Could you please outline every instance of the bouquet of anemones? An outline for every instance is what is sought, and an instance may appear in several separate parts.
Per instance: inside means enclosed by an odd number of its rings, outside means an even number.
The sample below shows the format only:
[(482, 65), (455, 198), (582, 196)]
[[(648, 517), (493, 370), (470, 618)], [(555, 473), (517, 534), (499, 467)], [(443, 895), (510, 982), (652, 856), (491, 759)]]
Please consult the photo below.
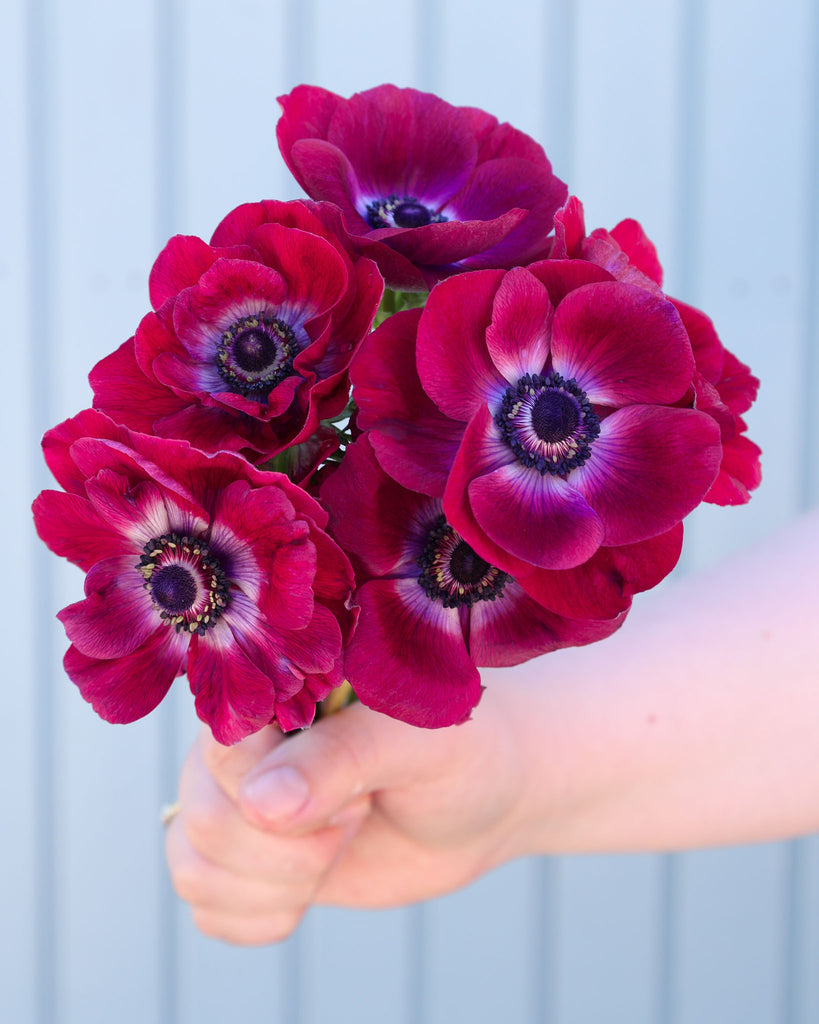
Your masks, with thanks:
[(746, 436), (743, 415), (753, 402), (759, 382), (722, 344), (705, 314), (665, 295), (656, 251), (635, 220), (586, 234), (582, 211), (533, 139), (477, 109), (455, 107), (430, 94), (384, 85), (346, 100), (324, 89), (302, 85), (283, 98), (277, 135), (283, 157), (311, 201), (249, 203), (227, 214), (210, 239), (176, 236), (162, 250), (149, 277), (151, 307), (132, 337), (91, 369), (94, 406), (46, 433), (45, 458), (64, 491), (44, 491), (33, 504), (41, 539), (86, 571), (85, 598), (58, 613), (70, 641), (64, 667), (85, 698), (109, 722), (131, 722), (154, 709), (177, 676), (187, 674), (198, 714), (222, 743), (232, 743), (272, 722), (285, 731), (309, 726), (319, 704), (346, 681), (366, 705), (413, 724), (437, 728), (465, 721), (481, 697), (479, 666), (510, 666), (555, 649), (601, 640), (621, 626), (635, 594), (657, 585), (679, 560), (684, 519), (701, 501), (739, 505), (760, 482), (759, 450)]

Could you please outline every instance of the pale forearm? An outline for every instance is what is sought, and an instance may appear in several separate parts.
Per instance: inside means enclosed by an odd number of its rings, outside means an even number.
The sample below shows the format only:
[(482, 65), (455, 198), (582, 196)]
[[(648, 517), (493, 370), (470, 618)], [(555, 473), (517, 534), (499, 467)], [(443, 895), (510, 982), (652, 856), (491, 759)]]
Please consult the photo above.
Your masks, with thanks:
[(532, 766), (521, 831), (526, 852), (653, 850), (771, 839), (819, 829), (819, 610), (814, 581), (819, 577), (819, 517), (815, 512), (786, 533), (703, 574), (692, 576), (658, 594), (637, 597), (632, 615), (617, 635), (591, 647), (558, 652), (516, 669), (483, 673), (488, 688), (510, 686), (509, 700), (517, 705), (518, 721)]

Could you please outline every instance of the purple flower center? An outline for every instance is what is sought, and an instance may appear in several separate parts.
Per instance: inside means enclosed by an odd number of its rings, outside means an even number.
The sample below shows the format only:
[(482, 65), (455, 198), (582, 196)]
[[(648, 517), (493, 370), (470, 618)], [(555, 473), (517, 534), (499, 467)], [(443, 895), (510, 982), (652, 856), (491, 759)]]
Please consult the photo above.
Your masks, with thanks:
[(184, 631), (204, 635), (208, 629), (213, 627), (230, 600), (230, 587), (229, 582), (218, 560), (211, 554), (207, 545), (195, 538), (171, 533), (152, 540), (144, 546), (143, 553), (136, 567), (145, 581), (144, 586), (159, 617), (168, 624), (173, 624), (178, 632)]
[(542, 475), (548, 473), (565, 477), (571, 470), (583, 465), (591, 455), (593, 441), (600, 435), (600, 421), (586, 395), (573, 378), (567, 381), (553, 370), (547, 375), (527, 374), (505, 392), (500, 409), (493, 419), (502, 435), (522, 464), (538, 470)]
[(187, 611), (194, 603), (197, 595), (197, 584), (188, 568), (176, 563), (159, 567), (153, 572), (150, 583), (150, 587), (153, 599), (162, 609), (174, 615), (180, 615)]
[(263, 400), (275, 386), (287, 377), (293, 375), (293, 360), (299, 351), (293, 330), (278, 318), (262, 312), (254, 316), (243, 317), (235, 322), (222, 334), (216, 353), (216, 365), (221, 377), (233, 392)]
[(428, 534), (424, 550), (416, 562), (422, 570), (417, 580), (431, 600), (440, 600), (446, 609), (464, 605), (469, 607), (477, 601), (488, 600), (494, 601), (502, 595), (504, 587), (511, 577), (481, 558), (446, 521), (442, 514), (435, 522)]
[(391, 227), (410, 228), (425, 226), (431, 223), (439, 223), (447, 221), (446, 217), (427, 206), (414, 197), (392, 194), (386, 198), (369, 203), (364, 212), (364, 217), (371, 228), (375, 229)]

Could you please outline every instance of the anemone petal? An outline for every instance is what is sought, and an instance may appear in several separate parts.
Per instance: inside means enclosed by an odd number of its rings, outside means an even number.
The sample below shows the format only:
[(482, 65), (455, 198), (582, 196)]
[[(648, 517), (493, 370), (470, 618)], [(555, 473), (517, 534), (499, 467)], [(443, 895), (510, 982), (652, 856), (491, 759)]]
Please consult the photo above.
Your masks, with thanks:
[(226, 745), (231, 745), (260, 729), (274, 719), (276, 707), (276, 682), (248, 656), (236, 640), (226, 622), (221, 622), (205, 637), (192, 639), (188, 660), (188, 676), (191, 690), (195, 697), (196, 712), (202, 721), (209, 725), (217, 741)]
[(604, 525), (606, 546), (629, 544), (653, 537), (670, 529), (700, 503), (717, 476), (722, 454), (719, 426), (711, 416), (690, 409), (644, 406), (629, 406), (602, 420), (600, 437), (595, 441), (591, 458), (569, 476), (571, 485), (583, 494)]
[(122, 550), (122, 536), (112, 529), (108, 523), (99, 517), (88, 500), (77, 495), (54, 491), (43, 491), (35, 500), (32, 506), (36, 528), (39, 536), (55, 554), (66, 558), (86, 571), (98, 560), (117, 556)]
[(627, 610), (634, 594), (656, 586), (676, 565), (681, 551), (683, 528), (681, 522), (669, 531), (647, 541), (616, 547), (600, 547), (590, 559), (574, 568), (563, 570), (540, 570), (520, 580), (525, 591), (540, 604), (554, 612), (572, 618), (609, 619)]
[(457, 608), (446, 609), (438, 602), (430, 601), (416, 579), (400, 580), (374, 580), (364, 584), (356, 594), (362, 609), (358, 627), (345, 654), (345, 672), (360, 700), (369, 707), (411, 724), (431, 728), (445, 727), (465, 721), (480, 698), (481, 688), (479, 674), (467, 650)]
[(115, 659), (131, 654), (139, 647), (159, 628), (165, 628), (144, 587), (144, 581), (137, 569), (135, 554), (129, 553), (96, 563), (89, 572), (86, 581), (86, 600), (68, 606), (57, 613), (67, 635), (76, 648), (90, 658)]
[(470, 610), (470, 651), (477, 665), (489, 667), (502, 667), (516, 665), (543, 654), (569, 646), (580, 646), (609, 636), (620, 626), (624, 616), (616, 615), (605, 620), (575, 619), (564, 617), (543, 606), (527, 594), (518, 583), (512, 581), (506, 585), (502, 597), (494, 601), (476, 603)]
[(121, 724), (136, 721), (153, 711), (166, 695), (174, 678), (183, 673), (189, 638), (185, 635), (178, 635), (171, 629), (159, 627), (144, 644), (125, 657), (103, 660), (86, 656), (72, 645), (64, 656), (64, 666), (69, 677), (78, 687), (82, 696), (105, 721)]
[(472, 479), (468, 486), (469, 498), (477, 523), (496, 544), (518, 558), (541, 568), (564, 569), (578, 565), (587, 560), (603, 542), (604, 531), (598, 515), (581, 495), (560, 478), (544, 474), (515, 462), (503, 466), (490, 473)]
[(584, 286), (569, 293), (556, 308), (552, 333), (553, 367), (566, 379), (575, 378), (593, 403), (617, 407), (635, 403), (673, 403), (684, 395), (691, 381), (694, 365), (688, 337), (673, 304), (632, 285), (611, 282)]
[(547, 290), (539, 280), (522, 268), (516, 268), (506, 274), (498, 287), (493, 301), (492, 320), (486, 331), (486, 347), (496, 367), (510, 385), (515, 385), (526, 373), (539, 373), (544, 369), (548, 356), (553, 309)]
[(417, 346), (417, 361), (418, 373), (424, 390), (447, 417), (462, 421), (468, 421), (479, 407), (499, 398), (507, 386), (507, 382), (493, 362), (486, 346), (486, 329), (491, 322), (494, 297), (504, 275), (502, 271), (486, 270), (450, 278), (438, 285), (431, 294), (418, 325)]

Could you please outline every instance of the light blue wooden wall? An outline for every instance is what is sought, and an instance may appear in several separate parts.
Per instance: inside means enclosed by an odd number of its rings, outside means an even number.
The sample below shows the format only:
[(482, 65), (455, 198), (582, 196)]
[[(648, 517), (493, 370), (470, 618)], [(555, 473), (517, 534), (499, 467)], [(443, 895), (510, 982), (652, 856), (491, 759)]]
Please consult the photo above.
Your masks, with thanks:
[(381, 913), (315, 911), (294, 939), (277, 949), (234, 950), (197, 936), (166, 881), (156, 809), (174, 793), (176, 772), (197, 723), (185, 691), (147, 720), (122, 730), (99, 722), (58, 668), (65, 642), (53, 613), (80, 595), (80, 576), (48, 554), (33, 537), (28, 507), (34, 492), (50, 484), (37, 447), (43, 430), (90, 403), (85, 376), (93, 363), (127, 337), (147, 307), (146, 275), (162, 242), (176, 231), (208, 235), (225, 211), (245, 200), (298, 195), (275, 150), (276, 95), (305, 80), (346, 93), (388, 80), (435, 90), (452, 102), (482, 106), (542, 140), (560, 174), (584, 200), (590, 227), (636, 216), (661, 249), (670, 292), (709, 311), (728, 344), (765, 382), (750, 430), (765, 451), (765, 485), (747, 509), (704, 509), (689, 527), (686, 567), (694, 568), (772, 531), (819, 497), (819, 299), (819, 12), (815, 0), (722, 0), (505, 0), (392, 0), (221, 0), (2, 0), (0, 7), (0, 277), (3, 347), (2, 401), (3, 671), (0, 866), (0, 1015), (11, 1024), (206, 1024), (230, 1020), (276, 1024), (495, 1024), (815, 1024), (819, 1019), (819, 840), (669, 856), (563, 858), (512, 864), (466, 891), (421, 907)]

